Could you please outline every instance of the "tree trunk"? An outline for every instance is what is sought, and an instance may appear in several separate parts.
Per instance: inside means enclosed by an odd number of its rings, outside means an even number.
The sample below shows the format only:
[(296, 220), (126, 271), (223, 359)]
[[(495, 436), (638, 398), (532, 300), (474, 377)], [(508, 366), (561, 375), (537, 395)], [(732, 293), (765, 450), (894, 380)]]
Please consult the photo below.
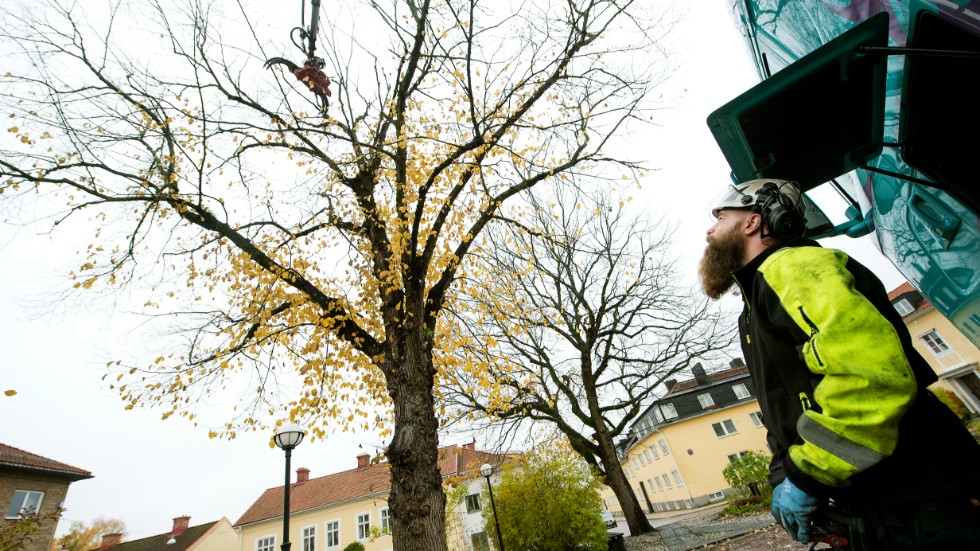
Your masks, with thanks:
[(402, 326), (393, 340), (389, 340), (385, 369), (388, 391), (393, 401), (394, 415), (394, 427), (392, 439), (387, 449), (387, 457), (391, 467), (391, 489), (388, 502), (392, 523), (392, 544), (395, 551), (423, 550), (443, 551), (447, 549), (445, 534), (445, 496), (442, 490), (442, 479), (438, 467), (438, 441), (437, 424), (434, 414), (433, 390), (435, 370), (433, 366), (431, 345), (426, 346), (419, 337), (424, 331)]
[(600, 458), (606, 473), (605, 484), (612, 489), (620, 504), (631, 534), (635, 535), (655, 531), (647, 518), (646, 514), (630, 486), (620, 463), (614, 449), (611, 459), (607, 457), (606, 446), (602, 446)]

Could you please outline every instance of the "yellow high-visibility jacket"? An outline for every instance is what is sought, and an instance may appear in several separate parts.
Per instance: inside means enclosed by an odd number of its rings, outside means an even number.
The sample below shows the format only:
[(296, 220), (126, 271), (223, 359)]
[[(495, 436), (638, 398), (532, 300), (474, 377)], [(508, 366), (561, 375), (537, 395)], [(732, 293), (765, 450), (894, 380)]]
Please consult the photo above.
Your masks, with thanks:
[[(798, 487), (815, 496), (834, 496), (853, 485), (888, 501), (915, 494), (941, 495), (963, 490), (963, 481), (938, 471), (922, 477), (922, 469), (948, 470), (949, 454), (958, 453), (980, 462), (980, 448), (951, 412), (926, 389), (937, 377), (915, 348), (900, 315), (894, 309), (881, 282), (869, 270), (841, 251), (821, 247), (814, 242), (803, 240), (792, 244), (771, 247), (732, 275), (741, 289), (745, 304), (740, 319), (741, 347), (755, 384), (773, 457), (769, 481), (775, 485), (788, 475)], [(966, 486), (980, 487), (975, 479)]]

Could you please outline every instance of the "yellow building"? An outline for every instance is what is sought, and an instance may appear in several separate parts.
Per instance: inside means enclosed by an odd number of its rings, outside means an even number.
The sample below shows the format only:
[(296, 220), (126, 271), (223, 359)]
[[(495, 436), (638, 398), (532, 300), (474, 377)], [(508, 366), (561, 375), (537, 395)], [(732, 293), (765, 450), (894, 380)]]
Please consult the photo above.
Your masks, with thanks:
[(980, 350), (908, 282), (889, 292), (889, 299), (903, 318), (913, 340), (913, 345), (926, 360), (940, 378), (938, 385), (946, 388), (958, 396), (973, 415), (980, 413), (980, 374), (978, 374), (978, 361), (980, 361)]
[[(621, 463), (640, 502), (650, 513), (699, 507), (723, 499), (734, 491), (723, 478), (723, 470), (734, 458), (749, 451), (769, 453), (754, 386), (741, 359), (732, 360), (728, 369), (708, 374), (699, 363), (692, 371), (695, 378), (679, 382), (667, 381), (668, 392), (648, 409), (631, 428), (630, 437), (620, 445)], [(607, 508), (615, 512), (622, 511), (613, 493), (607, 487), (603, 495)]]
[[(297, 480), (290, 488), (290, 529), (289, 540), (296, 551), (341, 551), (352, 542), (361, 542), (367, 551), (390, 551), (392, 547), (389, 510), (387, 500), (390, 487), (390, 468), (387, 462), (372, 463), (368, 454), (357, 455), (357, 468), (311, 479), (307, 468), (297, 469)], [(460, 504), (448, 514), (447, 539), (451, 550), (480, 551), (489, 548), (489, 537), (483, 530), (481, 494), (486, 482), (479, 474), (480, 465), (488, 463), (496, 467), (512, 456), (479, 451), (473, 443), (460, 446), (452, 445), (439, 449), (439, 469), (443, 478), (454, 477), (468, 488)], [(233, 526), (239, 533), (240, 551), (279, 551), (283, 527), (284, 487), (275, 487), (265, 491)]]

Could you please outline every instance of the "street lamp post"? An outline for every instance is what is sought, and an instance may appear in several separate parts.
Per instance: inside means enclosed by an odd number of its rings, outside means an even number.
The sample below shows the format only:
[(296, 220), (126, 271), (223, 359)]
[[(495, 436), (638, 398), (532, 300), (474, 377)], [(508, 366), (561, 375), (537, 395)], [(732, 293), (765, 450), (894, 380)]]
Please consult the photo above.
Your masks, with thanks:
[(487, 485), (492, 507), (499, 547), (499, 551), (504, 551), (504, 546), (498, 517), (495, 505), (490, 477), (493, 473), (493, 467), (489, 464), (483, 464), (480, 469), (481, 475), (485, 477), (487, 481)]
[(300, 425), (292, 424), (287, 424), (280, 428), (274, 436), (274, 441), (277, 446), (285, 451), (285, 469), (283, 529), (283, 539), (281, 547), (281, 551), (289, 551), (291, 546), (289, 539), (290, 492), (290, 462), (292, 450), (301, 443), (305, 435), (305, 430)]

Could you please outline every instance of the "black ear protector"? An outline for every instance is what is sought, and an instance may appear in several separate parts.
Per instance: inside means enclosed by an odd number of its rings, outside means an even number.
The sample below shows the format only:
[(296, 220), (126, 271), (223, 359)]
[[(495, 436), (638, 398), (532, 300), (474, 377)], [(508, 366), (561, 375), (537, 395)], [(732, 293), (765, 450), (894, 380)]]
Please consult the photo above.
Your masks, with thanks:
[[(779, 240), (790, 240), (802, 237), (806, 228), (806, 222), (802, 209), (802, 193), (796, 202), (786, 194), (781, 193), (781, 187), (790, 184), (784, 183), (766, 182), (757, 193), (756, 205), (765, 222), (761, 238), (772, 237)], [(766, 228), (770, 231), (767, 235)]]

